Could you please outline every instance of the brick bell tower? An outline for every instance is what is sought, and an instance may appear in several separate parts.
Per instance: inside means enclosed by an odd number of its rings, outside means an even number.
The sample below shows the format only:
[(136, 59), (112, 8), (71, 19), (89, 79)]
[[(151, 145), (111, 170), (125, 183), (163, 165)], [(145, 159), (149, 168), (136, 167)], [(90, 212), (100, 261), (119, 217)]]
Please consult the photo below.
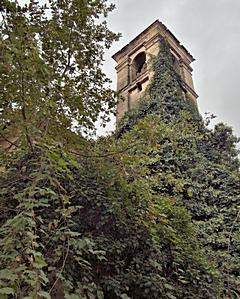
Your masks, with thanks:
[(148, 61), (153, 55), (156, 56), (161, 49), (160, 42), (160, 37), (164, 37), (168, 41), (172, 55), (174, 67), (179, 74), (182, 80), (182, 87), (184, 95), (186, 95), (197, 105), (196, 101), (198, 96), (195, 92), (192, 77), (192, 72), (193, 70), (190, 65), (194, 61), (193, 57), (186, 49), (168, 29), (164, 24), (157, 20), (136, 37), (128, 44), (115, 54), (114, 53), (113, 58), (117, 63), (116, 69), (117, 73), (117, 89), (124, 98), (124, 102), (122, 99), (118, 104), (116, 118), (117, 124), (124, 114), (126, 112), (135, 107), (143, 94), (150, 81), (153, 74), (148, 67)]

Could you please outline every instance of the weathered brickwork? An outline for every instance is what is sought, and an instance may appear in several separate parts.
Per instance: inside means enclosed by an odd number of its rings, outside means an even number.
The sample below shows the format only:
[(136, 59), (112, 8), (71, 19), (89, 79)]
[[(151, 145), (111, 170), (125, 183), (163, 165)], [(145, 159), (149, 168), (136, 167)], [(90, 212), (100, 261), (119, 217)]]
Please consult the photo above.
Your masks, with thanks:
[(171, 52), (172, 52), (174, 65), (181, 77), (183, 82), (182, 86), (184, 94), (187, 94), (196, 104), (197, 95), (195, 92), (192, 77), (192, 69), (190, 65), (194, 60), (192, 56), (170, 31), (161, 22), (157, 20), (141, 33), (122, 49), (112, 56), (117, 63), (116, 69), (117, 73), (117, 89), (125, 100), (120, 100), (117, 109), (117, 123), (124, 114), (124, 113), (136, 106), (143, 93), (151, 80), (152, 74), (149, 68), (149, 61), (152, 56), (156, 56), (159, 52), (161, 47), (159, 42), (161, 36), (166, 38), (170, 46)]

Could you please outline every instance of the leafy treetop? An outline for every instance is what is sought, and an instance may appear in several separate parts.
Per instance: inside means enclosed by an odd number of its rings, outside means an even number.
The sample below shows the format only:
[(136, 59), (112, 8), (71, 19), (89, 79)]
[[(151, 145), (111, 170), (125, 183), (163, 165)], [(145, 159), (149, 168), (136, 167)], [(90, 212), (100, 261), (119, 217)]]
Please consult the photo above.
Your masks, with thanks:
[(66, 1), (50, 0), (42, 4), (37, 1), (31, 0), (22, 7), (19, 1), (1, 0), (0, 11), (1, 15), (0, 20), (0, 110), (1, 116), (0, 131), (2, 139), (16, 133), (18, 137), (18, 143), (27, 143), (31, 148), (36, 140), (40, 138), (51, 138), (63, 142), (70, 142), (72, 136), (71, 131), (80, 134), (94, 128), (94, 122), (101, 116), (104, 123), (108, 119), (108, 115), (114, 111), (115, 103), (115, 94), (108, 86), (109, 81), (101, 69), (103, 59), (104, 49), (110, 47), (113, 41), (118, 39), (118, 35), (109, 30), (105, 18), (114, 9), (114, 5), (108, 5), (106, 0), (70, 0)]

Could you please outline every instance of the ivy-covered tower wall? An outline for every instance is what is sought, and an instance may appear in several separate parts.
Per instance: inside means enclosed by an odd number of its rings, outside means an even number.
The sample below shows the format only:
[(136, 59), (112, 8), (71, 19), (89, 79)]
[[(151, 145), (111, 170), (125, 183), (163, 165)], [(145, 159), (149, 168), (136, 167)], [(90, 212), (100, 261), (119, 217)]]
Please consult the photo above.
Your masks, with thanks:
[(113, 58), (117, 63), (116, 69), (117, 73), (117, 89), (123, 98), (119, 101), (116, 114), (117, 124), (125, 113), (135, 107), (146, 89), (153, 75), (150, 65), (150, 59), (161, 51), (161, 45), (160, 41), (162, 37), (166, 39), (170, 47), (174, 67), (181, 79), (181, 86), (184, 94), (197, 105), (197, 95), (194, 89), (192, 77), (192, 72), (193, 70), (190, 65), (194, 60), (194, 58), (169, 30), (161, 22), (157, 20), (113, 56)]

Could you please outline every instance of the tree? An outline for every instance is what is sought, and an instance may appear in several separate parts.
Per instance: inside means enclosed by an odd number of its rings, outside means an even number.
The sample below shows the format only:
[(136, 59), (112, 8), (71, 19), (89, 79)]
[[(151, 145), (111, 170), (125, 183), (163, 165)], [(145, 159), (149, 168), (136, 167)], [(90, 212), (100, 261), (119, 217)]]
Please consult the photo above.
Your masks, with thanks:
[(107, 85), (110, 81), (106, 77), (101, 68), (105, 48), (109, 48), (111, 43), (119, 37), (109, 30), (105, 19), (115, 6), (107, 4), (107, 0), (76, 0), (64, 1), (50, 0), (41, 5), (38, 1), (32, 0), (23, 6), (19, 1), (1, 0), (0, 9), (1, 13), (0, 26), (0, 111), (1, 115), (0, 134), (3, 139), (15, 133), (18, 137), (17, 143), (26, 144), (32, 148), (35, 141), (42, 138), (46, 141), (48, 138), (70, 144), (71, 131), (80, 134), (94, 128), (94, 122), (101, 116), (104, 123), (108, 118), (109, 113), (114, 112), (115, 100), (115, 94)]
[[(153, 61), (154, 76), (150, 86), (138, 107), (126, 115), (116, 133), (112, 136), (94, 141), (83, 139), (85, 145), (74, 154), (68, 150), (68, 144), (61, 146), (55, 142), (42, 142), (44, 135), (52, 140), (61, 140), (55, 127), (64, 129), (62, 136), (69, 135), (70, 127), (63, 125), (61, 119), (33, 144), (37, 135), (21, 122), (28, 147), (22, 147), (22, 152), (15, 151), (5, 163), (6, 167), (0, 177), (0, 275), (0, 294), (7, 298), (14, 298), (119, 299), (153, 299), (164, 298), (235, 299), (239, 297), (239, 195), (240, 177), (236, 146), (237, 138), (233, 136), (231, 129), (220, 123), (213, 131), (207, 127), (190, 101), (184, 98), (181, 91), (181, 81), (170, 63), (168, 44), (162, 39), (160, 54)], [(14, 106), (12, 111), (21, 110)]]

